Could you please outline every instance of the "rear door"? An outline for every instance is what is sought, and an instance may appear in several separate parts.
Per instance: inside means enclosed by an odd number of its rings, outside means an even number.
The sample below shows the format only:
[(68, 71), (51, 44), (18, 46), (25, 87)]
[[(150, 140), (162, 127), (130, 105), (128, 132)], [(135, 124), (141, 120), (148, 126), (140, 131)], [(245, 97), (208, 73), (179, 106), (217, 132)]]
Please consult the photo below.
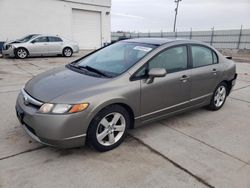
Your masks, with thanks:
[(146, 121), (163, 116), (169, 113), (179, 110), (188, 106), (190, 97), (190, 90), (191, 84), (190, 80), (191, 70), (188, 69), (188, 64), (187, 45), (181, 45), (179, 46), (171, 47), (161, 52), (150, 60), (147, 64), (145, 70), (146, 72), (153, 68), (165, 68), (167, 72), (167, 76), (160, 78), (155, 78), (152, 84), (147, 83), (144, 78), (141, 81), (141, 120)]
[(31, 41), (31, 42), (28, 49), (30, 54), (33, 55), (48, 55), (49, 50), (48, 47), (48, 37), (44, 36), (40, 37), (39, 37)]
[(222, 68), (218, 61), (218, 57), (216, 53), (211, 49), (208, 47), (201, 45), (192, 45), (194, 44), (190, 45), (190, 50), (192, 62), (192, 76), (191, 97), (191, 101), (193, 105), (201, 103), (210, 98), (213, 93), (214, 90), (219, 83), (220, 81), (220, 77), (222, 74)]
[(59, 37), (48, 37), (49, 41), (48, 44), (49, 54), (53, 55), (54, 54), (62, 54), (63, 46), (63, 40)]

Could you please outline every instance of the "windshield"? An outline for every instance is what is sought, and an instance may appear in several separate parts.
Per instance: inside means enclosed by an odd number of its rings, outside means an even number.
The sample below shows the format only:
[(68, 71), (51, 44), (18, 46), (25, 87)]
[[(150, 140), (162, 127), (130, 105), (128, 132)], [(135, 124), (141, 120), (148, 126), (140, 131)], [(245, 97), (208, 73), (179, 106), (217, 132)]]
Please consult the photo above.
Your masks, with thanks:
[(29, 35), (24, 37), (20, 39), (18, 39), (18, 41), (23, 42), (27, 42), (32, 38), (38, 35), (32, 34), (34, 35)]
[(156, 47), (155, 45), (147, 44), (136, 43), (124, 42), (119, 42), (104, 48), (90, 55), (83, 59), (79, 60), (76, 64), (77, 66), (84, 67), (90, 67), (113, 77), (113, 76), (117, 76), (121, 74), (126, 71)]

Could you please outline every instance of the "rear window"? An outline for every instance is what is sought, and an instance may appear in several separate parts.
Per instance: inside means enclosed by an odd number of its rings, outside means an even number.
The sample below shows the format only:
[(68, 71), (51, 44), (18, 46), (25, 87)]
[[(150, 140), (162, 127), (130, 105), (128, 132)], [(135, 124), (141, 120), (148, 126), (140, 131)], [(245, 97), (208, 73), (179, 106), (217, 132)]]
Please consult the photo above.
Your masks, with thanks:
[(214, 51), (209, 48), (208, 48), (204, 46), (194, 45), (192, 46), (191, 47), (192, 55), (193, 65), (194, 69), (196, 67), (200, 67), (215, 64), (213, 63), (218, 63), (218, 58)]

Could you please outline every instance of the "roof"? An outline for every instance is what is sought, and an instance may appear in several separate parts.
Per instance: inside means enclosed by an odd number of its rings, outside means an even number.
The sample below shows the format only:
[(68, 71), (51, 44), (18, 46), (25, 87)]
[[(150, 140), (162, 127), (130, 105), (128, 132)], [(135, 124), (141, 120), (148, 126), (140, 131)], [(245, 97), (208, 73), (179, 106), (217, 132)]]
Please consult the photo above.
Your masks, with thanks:
[(142, 43), (149, 44), (158, 45), (158, 46), (168, 43), (176, 41), (181, 41), (179, 40), (185, 41), (189, 41), (191, 40), (183, 39), (178, 39), (162, 38), (137, 38), (133, 39), (124, 40), (122, 41), (131, 42)]

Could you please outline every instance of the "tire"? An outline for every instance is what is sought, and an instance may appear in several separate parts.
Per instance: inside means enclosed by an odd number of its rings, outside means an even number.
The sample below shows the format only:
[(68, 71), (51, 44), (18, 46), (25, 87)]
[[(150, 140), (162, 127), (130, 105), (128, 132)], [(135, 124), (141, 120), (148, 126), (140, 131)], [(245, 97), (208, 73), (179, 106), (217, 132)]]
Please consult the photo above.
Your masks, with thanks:
[(73, 53), (73, 50), (69, 47), (65, 47), (63, 50), (63, 56), (66, 57), (71, 57)]
[(97, 150), (102, 152), (111, 150), (117, 147), (122, 143), (126, 136), (127, 130), (131, 123), (129, 113), (122, 106), (118, 105), (113, 105), (106, 108), (105, 108), (98, 113), (92, 121), (89, 128), (87, 138), (89, 143)]
[(224, 82), (223, 82), (219, 84), (216, 88), (213, 94), (212, 98), (208, 107), (209, 110), (215, 111), (220, 109), (224, 104), (226, 100), (228, 88), (227, 84)]
[(16, 58), (23, 59), (27, 58), (29, 53), (27, 49), (20, 47), (21, 48), (17, 48), (15, 51), (15, 54)]

